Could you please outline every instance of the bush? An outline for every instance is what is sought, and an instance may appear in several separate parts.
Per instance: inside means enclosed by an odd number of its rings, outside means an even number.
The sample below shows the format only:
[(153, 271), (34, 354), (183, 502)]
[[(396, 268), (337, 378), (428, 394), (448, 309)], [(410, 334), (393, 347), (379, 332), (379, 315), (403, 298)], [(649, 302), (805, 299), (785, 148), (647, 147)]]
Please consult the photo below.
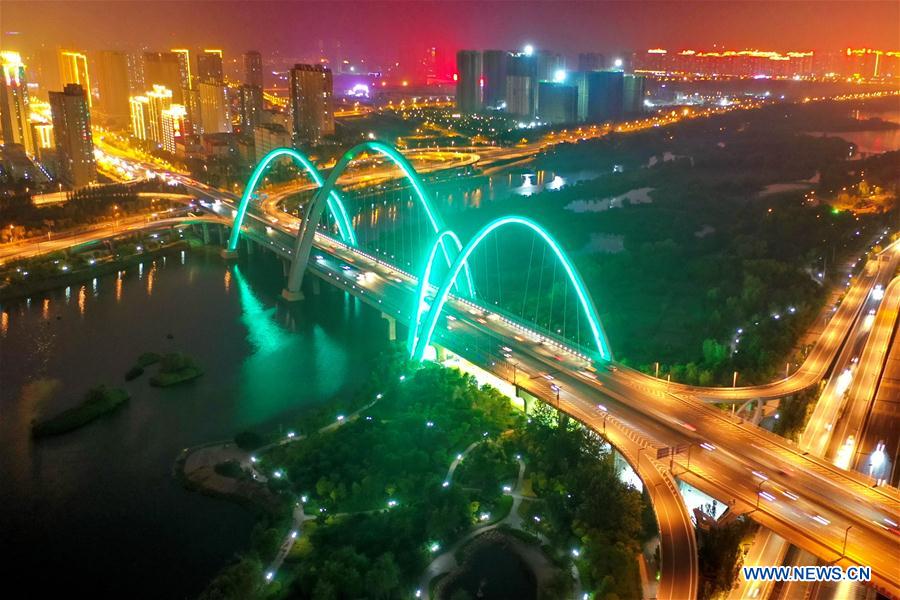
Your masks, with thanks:
[(263, 437), (257, 433), (249, 431), (245, 431), (236, 435), (234, 439), (236, 445), (243, 450), (247, 451), (251, 451), (256, 449), (263, 445), (265, 441)]

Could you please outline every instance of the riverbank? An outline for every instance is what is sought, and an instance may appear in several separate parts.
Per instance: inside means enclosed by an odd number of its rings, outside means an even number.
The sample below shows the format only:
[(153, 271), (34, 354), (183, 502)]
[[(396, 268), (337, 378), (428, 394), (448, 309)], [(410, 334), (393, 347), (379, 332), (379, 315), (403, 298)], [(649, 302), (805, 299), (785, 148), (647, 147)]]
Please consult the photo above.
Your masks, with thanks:
[(180, 240), (171, 244), (165, 245), (153, 250), (147, 250), (136, 254), (99, 263), (89, 264), (83, 268), (65, 271), (51, 276), (10, 283), (0, 287), (0, 303), (30, 296), (81, 283), (92, 278), (113, 274), (119, 271), (138, 264), (147, 260), (171, 255), (193, 248), (188, 240)]

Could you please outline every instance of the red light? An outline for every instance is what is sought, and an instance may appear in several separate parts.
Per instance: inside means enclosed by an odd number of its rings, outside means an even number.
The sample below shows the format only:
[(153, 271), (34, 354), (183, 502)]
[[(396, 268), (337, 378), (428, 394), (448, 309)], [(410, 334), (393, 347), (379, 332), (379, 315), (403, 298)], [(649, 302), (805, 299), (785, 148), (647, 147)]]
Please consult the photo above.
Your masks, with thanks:
[(485, 80), (484, 77), (480, 77), (479, 82), (480, 87), (484, 87)]
[(453, 81), (456, 82), (458, 81), (458, 74), (456, 73), (454, 73), (452, 77)]

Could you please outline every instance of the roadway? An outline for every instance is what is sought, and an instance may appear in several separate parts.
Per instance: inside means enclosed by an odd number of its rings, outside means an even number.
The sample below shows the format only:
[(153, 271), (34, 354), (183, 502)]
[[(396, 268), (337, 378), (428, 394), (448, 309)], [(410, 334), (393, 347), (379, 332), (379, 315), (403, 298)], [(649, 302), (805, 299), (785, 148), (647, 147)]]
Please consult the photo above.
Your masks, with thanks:
[(857, 443), (866, 418), (872, 406), (890, 348), (900, 306), (900, 278), (894, 278), (883, 292), (883, 299), (878, 310), (871, 308), (858, 323), (857, 328), (867, 333), (867, 339), (860, 355), (857, 345), (847, 345), (853, 349), (854, 356), (851, 360), (851, 366), (843, 370), (837, 380), (852, 378), (840, 415), (832, 420), (835, 426), (826, 456), (835, 460), (835, 464), (848, 470), (856, 463)]
[[(900, 416), (900, 322), (897, 315), (900, 292), (900, 280), (896, 279), (885, 292), (885, 305), (892, 308), (895, 320), (891, 338), (886, 343), (887, 353), (871, 406), (866, 418), (857, 451), (857, 466), (859, 470), (868, 469), (868, 463), (874, 451), (880, 443), (891, 462), (885, 466), (882, 476), (892, 485), (896, 485), (900, 472), (896, 467), (900, 446), (900, 431), (897, 426)], [(885, 321), (890, 319), (889, 307), (884, 314)], [(879, 334), (883, 336), (888, 333), (885, 327)], [(876, 328), (884, 327), (883, 323), (878, 323), (876, 318)]]
[(192, 215), (154, 218), (149, 215), (139, 215), (105, 223), (90, 227), (55, 235), (49, 238), (34, 238), (0, 246), (0, 266), (9, 261), (25, 259), (90, 243), (134, 232), (165, 228), (180, 225), (203, 222), (221, 224), (226, 224), (227, 220), (221, 217), (209, 215), (196, 216)]

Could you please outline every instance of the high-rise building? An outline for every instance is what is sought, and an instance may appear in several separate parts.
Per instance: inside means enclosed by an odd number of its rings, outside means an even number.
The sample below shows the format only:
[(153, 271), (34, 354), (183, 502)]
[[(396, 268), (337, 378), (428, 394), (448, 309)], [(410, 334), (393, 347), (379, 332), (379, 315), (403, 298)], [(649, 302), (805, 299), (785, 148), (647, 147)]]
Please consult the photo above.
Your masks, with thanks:
[(505, 106), (506, 96), (507, 61), (510, 52), (499, 50), (485, 50), (483, 54), (482, 76), (483, 80), (483, 105), (488, 108), (498, 109)]
[(76, 189), (96, 181), (96, 169), (87, 94), (82, 86), (70, 83), (65, 86), (63, 92), (49, 92), (57, 154), (60, 161), (60, 177)]
[(643, 75), (625, 74), (623, 80), (623, 115), (629, 117), (633, 117), (641, 115), (644, 111), (644, 101), (646, 89), (646, 80)]
[(23, 146), (27, 154), (34, 155), (35, 147), (30, 122), (30, 107), (25, 68), (20, 55), (15, 52), (5, 51), (0, 53), (0, 67), (2, 67), (2, 79), (0, 79), (0, 130), (5, 144), (19, 144)]
[[(55, 90), (62, 89), (60, 74), (60, 48), (47, 45), (42, 45), (37, 52), (37, 59), (36, 64), (29, 65), (29, 73), (30, 79), (36, 78), (40, 92), (39, 98), (47, 99), (49, 90)], [(32, 100), (36, 99), (32, 93)]]
[(242, 133), (251, 135), (254, 128), (259, 125), (263, 106), (263, 96), (261, 87), (253, 85), (244, 85), (239, 88), (239, 116)]
[(197, 56), (198, 65), (197, 74), (200, 82), (211, 82), (220, 83), (224, 81), (223, 64), (223, 56), (221, 50), (206, 49)]
[(144, 63), (144, 56), (140, 53), (127, 53), (127, 61), (129, 88), (129, 95), (135, 95), (143, 93), (148, 88), (145, 82)]
[(582, 72), (600, 70), (605, 68), (605, 59), (603, 54), (592, 52), (578, 53), (578, 71)]
[(250, 51), (245, 53), (243, 57), (245, 76), (245, 85), (254, 86), (261, 88), (264, 86), (263, 79), (263, 67), (261, 54), (257, 51)]
[(538, 115), (542, 121), (553, 124), (572, 123), (576, 121), (577, 114), (578, 86), (561, 82), (549, 81), (541, 81), (538, 85)]
[(546, 50), (539, 50), (534, 54), (535, 66), (535, 76), (537, 81), (552, 81), (558, 71), (565, 68), (565, 62), (562, 55)]
[(591, 71), (579, 71), (568, 73), (566, 80), (576, 87), (577, 93), (576, 122), (583, 122), (587, 120), (588, 102), (588, 77)]
[(588, 97), (587, 120), (593, 122), (619, 121), (623, 118), (624, 74), (621, 70), (608, 70), (606, 71), (597, 71), (588, 73)]
[(536, 100), (536, 57), (531, 53), (526, 52), (509, 55), (507, 62), (506, 98), (506, 111), (513, 115), (527, 117), (534, 115)]
[(149, 116), (148, 139), (157, 145), (161, 145), (163, 140), (162, 127), (162, 112), (170, 107), (173, 102), (173, 90), (160, 85), (155, 84), (150, 92), (146, 93), (149, 101)]
[(173, 52), (144, 52), (144, 79), (148, 86), (161, 85), (172, 92), (172, 103), (183, 104), (182, 72), (180, 54)]
[(162, 141), (161, 143), (162, 149), (173, 154), (176, 152), (176, 142), (182, 140), (185, 134), (185, 121), (187, 113), (184, 105), (172, 104), (169, 108), (162, 111), (161, 116)]
[(130, 103), (131, 131), (135, 139), (145, 142), (150, 139), (150, 99), (146, 96), (130, 96)]
[(98, 58), (97, 80), (99, 92), (99, 98), (98, 107), (107, 118), (117, 126), (123, 126), (129, 121), (129, 88), (127, 55), (121, 52), (113, 51), (101, 51)]
[(178, 60), (180, 80), (180, 86), (182, 90), (189, 90), (193, 88), (190, 53), (190, 49), (173, 49), (170, 51), (177, 56)]
[(276, 124), (262, 124), (253, 129), (253, 133), (255, 152), (255, 160), (258, 161), (268, 153), (274, 149), (291, 145), (291, 135), (283, 126)]
[(321, 65), (297, 64), (290, 70), (291, 98), (291, 106), (293, 122), (293, 134), (296, 142), (320, 143), (323, 136), (334, 134), (334, 118), (332, 105), (333, 89), (333, 80), (331, 70)]
[(461, 50), (457, 52), (456, 63), (457, 70), (456, 83), (456, 106), (461, 112), (468, 113), (476, 112), (481, 109), (481, 77), (482, 73), (481, 52), (473, 50)]
[(60, 85), (65, 86), (71, 83), (80, 85), (85, 90), (88, 107), (92, 107), (92, 90), (88, 67), (87, 57), (84, 53), (68, 50), (61, 50), (59, 53), (59, 63)]
[(232, 133), (231, 111), (227, 95), (227, 87), (224, 83), (209, 81), (205, 81), (198, 85), (200, 101), (201, 126), (203, 134), (226, 133)]

